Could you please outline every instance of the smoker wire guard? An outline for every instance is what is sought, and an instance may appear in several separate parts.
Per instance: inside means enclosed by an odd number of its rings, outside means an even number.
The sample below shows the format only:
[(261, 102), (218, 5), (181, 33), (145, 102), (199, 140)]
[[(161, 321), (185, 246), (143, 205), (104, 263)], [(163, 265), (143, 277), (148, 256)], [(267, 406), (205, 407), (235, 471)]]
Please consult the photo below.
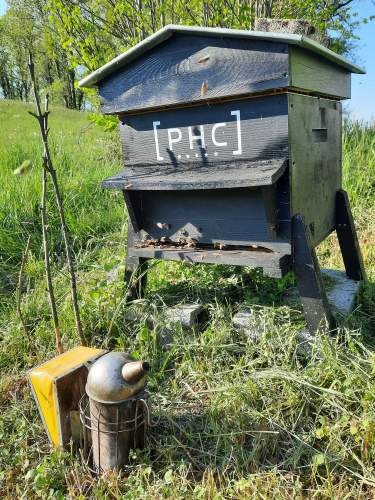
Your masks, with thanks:
[[(142, 391), (134, 396), (127, 399), (124, 403), (129, 404), (136, 402), (136, 407), (135, 418), (128, 420), (124, 420), (118, 421), (119, 413), (117, 409), (117, 422), (109, 422), (105, 421), (105, 425), (111, 428), (113, 425), (113, 430), (100, 430), (101, 423), (100, 418), (101, 412), (99, 412), (99, 418), (91, 417), (90, 412), (88, 395), (84, 394), (79, 401), (79, 411), (81, 427), (80, 438), (80, 453), (85, 466), (93, 475), (97, 475), (103, 472), (100, 465), (100, 458), (97, 469), (93, 461), (92, 430), (94, 429), (97, 433), (99, 456), (100, 457), (100, 434), (120, 434), (126, 432), (136, 432), (142, 425), (144, 430), (143, 434), (143, 438), (145, 438), (148, 428), (151, 427), (151, 411), (150, 394), (146, 391)], [(145, 410), (138, 413), (139, 404), (140, 402)], [(118, 459), (118, 446), (116, 446), (116, 462)]]

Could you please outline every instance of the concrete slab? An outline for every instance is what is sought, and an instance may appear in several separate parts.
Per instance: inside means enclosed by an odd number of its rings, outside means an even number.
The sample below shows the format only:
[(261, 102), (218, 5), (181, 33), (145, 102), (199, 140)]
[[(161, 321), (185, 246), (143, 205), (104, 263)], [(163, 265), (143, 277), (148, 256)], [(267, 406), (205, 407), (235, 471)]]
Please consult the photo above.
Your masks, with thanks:
[(348, 278), (345, 272), (327, 269), (323, 269), (322, 272), (323, 276), (329, 278), (329, 283), (326, 283), (326, 289), (328, 300), (334, 311), (344, 316), (349, 315), (354, 309), (356, 301), (356, 297), (361, 283)]
[(253, 309), (247, 308), (238, 312), (234, 315), (232, 319), (232, 323), (234, 327), (237, 331), (242, 333), (246, 335), (249, 339), (255, 341), (259, 339), (261, 334), (259, 327), (256, 320), (256, 315)]
[(170, 323), (176, 323), (180, 324), (183, 328), (190, 329), (197, 327), (199, 324), (199, 319), (204, 309), (202, 305), (198, 304), (182, 304), (171, 308), (167, 308), (163, 313), (166, 320)]
[[(352, 280), (347, 277), (345, 272), (336, 270), (326, 269), (321, 269), (322, 273), (328, 300), (333, 312), (337, 316), (348, 316), (354, 309), (356, 302), (356, 297), (360, 286), (360, 282)], [(287, 304), (294, 308), (301, 305), (297, 288), (293, 288), (287, 292), (285, 299)]]

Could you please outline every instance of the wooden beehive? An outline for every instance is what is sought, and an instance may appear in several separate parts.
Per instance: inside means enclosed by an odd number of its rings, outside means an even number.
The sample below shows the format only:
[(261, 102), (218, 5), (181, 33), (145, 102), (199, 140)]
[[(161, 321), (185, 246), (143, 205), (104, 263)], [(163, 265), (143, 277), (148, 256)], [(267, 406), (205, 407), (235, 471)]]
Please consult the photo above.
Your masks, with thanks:
[[(339, 231), (337, 221), (337, 205), (341, 203), (351, 219), (345, 196), (341, 191), (341, 100), (349, 98), (351, 72), (362, 73), (361, 69), (317, 43), (301, 35), (176, 26), (167, 26), (81, 81), (81, 86), (98, 86), (103, 113), (119, 115), (125, 169), (118, 174), (104, 181), (103, 187), (123, 190), (129, 216), (127, 271), (129, 279), (147, 259), (153, 258), (262, 267), (269, 276), (279, 277), (294, 267), (302, 296), (314, 295), (315, 310), (309, 320), (310, 300), (303, 302), (310, 329), (316, 329), (323, 315), (316, 311), (317, 300), (329, 317), (314, 248), (335, 229)], [(355, 265), (344, 258), (348, 274), (359, 280), (364, 274), (359, 255)], [(358, 248), (354, 233), (352, 239), (346, 237), (347, 254)], [(312, 278), (315, 283), (315, 292), (302, 289)], [(307, 272), (311, 263), (314, 271), (313, 278)], [(139, 282), (133, 293), (140, 293), (141, 286)]]

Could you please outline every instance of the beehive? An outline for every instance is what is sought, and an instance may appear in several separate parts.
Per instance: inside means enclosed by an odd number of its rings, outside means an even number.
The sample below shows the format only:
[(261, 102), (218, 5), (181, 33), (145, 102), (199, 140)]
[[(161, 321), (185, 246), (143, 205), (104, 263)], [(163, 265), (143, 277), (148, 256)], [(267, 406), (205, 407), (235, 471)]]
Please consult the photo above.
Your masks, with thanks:
[[(324, 47), (302, 35), (177, 26), (167, 26), (82, 80), (81, 86), (98, 86), (103, 113), (119, 115), (125, 170), (103, 182), (103, 187), (123, 190), (129, 216), (129, 228), (126, 265), (128, 279), (139, 271), (141, 264), (153, 258), (262, 267), (267, 275), (278, 277), (295, 269), (309, 325), (314, 330), (322, 317), (317, 302), (327, 311), (314, 248), (335, 229), (340, 233), (337, 221), (337, 206), (342, 204), (342, 215), (351, 228), (349, 236), (339, 235), (340, 242), (349, 248), (343, 251), (348, 274), (358, 280), (364, 274), (347, 200), (342, 192), (341, 143), (342, 100), (350, 97), (351, 73), (363, 73), (361, 69)], [(354, 250), (358, 260), (352, 265), (346, 256)], [(142, 292), (141, 281), (133, 289), (133, 296)], [(303, 282), (315, 282), (313, 292)], [(308, 313), (312, 296), (314, 305), (312, 314)], [(297, 239), (300, 224), (303, 237)], [(308, 274), (309, 265), (315, 274)]]

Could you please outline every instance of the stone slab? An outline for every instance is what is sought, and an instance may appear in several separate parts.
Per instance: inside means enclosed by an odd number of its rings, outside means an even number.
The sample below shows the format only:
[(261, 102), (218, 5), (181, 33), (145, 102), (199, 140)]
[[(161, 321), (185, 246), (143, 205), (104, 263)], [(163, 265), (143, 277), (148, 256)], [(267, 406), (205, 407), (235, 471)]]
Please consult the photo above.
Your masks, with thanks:
[[(356, 303), (356, 299), (360, 285), (360, 282), (348, 278), (345, 272), (336, 270), (326, 269), (321, 270), (329, 304), (332, 308), (332, 312), (337, 316), (348, 316), (353, 310)], [(287, 291), (286, 298), (286, 303), (292, 307), (300, 306), (300, 300), (297, 287)]]
[(176, 323), (180, 324), (183, 328), (190, 329), (197, 327), (199, 324), (199, 318), (202, 313), (204, 309), (202, 305), (198, 304), (183, 304), (171, 308), (167, 308), (163, 313), (166, 320), (170, 323)]
[(345, 272), (327, 269), (323, 269), (322, 274), (330, 279), (330, 283), (326, 285), (327, 298), (334, 311), (344, 316), (349, 315), (354, 309), (356, 302), (356, 297), (361, 283), (348, 278)]
[(259, 327), (256, 320), (256, 316), (254, 310), (250, 308), (246, 308), (238, 312), (234, 315), (232, 319), (232, 323), (234, 327), (237, 331), (242, 333), (246, 335), (249, 339), (254, 340), (258, 340), (261, 334)]

